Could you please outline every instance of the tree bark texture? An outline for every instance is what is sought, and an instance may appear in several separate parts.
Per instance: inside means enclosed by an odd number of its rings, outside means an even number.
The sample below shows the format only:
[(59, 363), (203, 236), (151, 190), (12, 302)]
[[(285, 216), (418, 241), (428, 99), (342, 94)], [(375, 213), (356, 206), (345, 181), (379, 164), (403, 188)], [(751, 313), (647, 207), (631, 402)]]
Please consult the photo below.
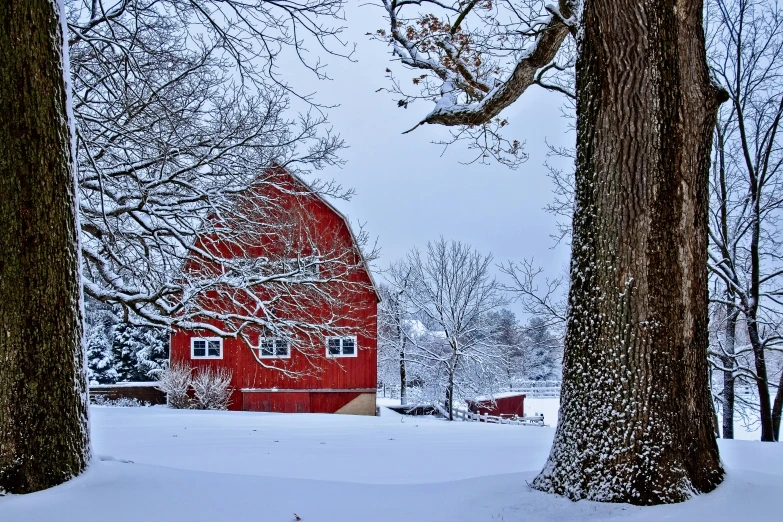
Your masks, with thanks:
[(13, 493), (31, 492), (59, 484), (82, 472), (89, 458), (86, 389), (81, 342), (82, 334), (74, 178), (64, 70), (62, 32), (57, 3), (49, 0), (17, 0), (0, 3), (0, 200), (0, 390), (0, 489)]
[(702, 23), (702, 3), (668, 0), (585, 0), (577, 66), (577, 139), (576, 186), (568, 318), (559, 420), (551, 455), (532, 487), (572, 498), (646, 505), (684, 501), (694, 493), (713, 490), (724, 478), (713, 429), (714, 412), (708, 385), (707, 230), (709, 155), (717, 107), (726, 95), (711, 84), (707, 68)]

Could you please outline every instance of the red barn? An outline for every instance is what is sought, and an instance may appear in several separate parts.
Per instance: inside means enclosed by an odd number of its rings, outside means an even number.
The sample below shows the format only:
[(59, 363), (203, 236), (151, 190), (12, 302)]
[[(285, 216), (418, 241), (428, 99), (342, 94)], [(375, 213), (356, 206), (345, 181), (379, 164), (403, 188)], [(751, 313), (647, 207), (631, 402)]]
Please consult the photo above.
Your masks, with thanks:
[[(216, 287), (199, 300), (200, 321), (232, 335), (218, 335), (207, 329), (174, 329), (171, 338), (170, 361), (188, 364), (197, 372), (207, 366), (231, 369), (233, 394), (230, 409), (249, 411), (333, 413), (374, 415), (377, 377), (377, 289), (346, 217), (296, 176), (281, 168), (272, 168), (263, 174), (263, 182), (254, 184), (237, 204), (242, 216), (265, 213), (258, 223), (274, 220), (285, 225), (270, 233), (259, 224), (259, 232), (244, 229), (235, 233), (205, 233), (198, 239), (196, 251), (217, 253), (228, 262), (258, 263), (260, 271), (277, 262), (277, 272), (288, 261), (306, 269), (300, 271), (325, 282), (319, 285), (273, 280), (239, 297)], [(226, 273), (226, 267), (191, 254), (185, 265), (185, 273)], [(258, 320), (251, 326), (232, 320), (256, 313)], [(232, 219), (222, 216), (217, 227), (224, 231), (232, 227)], [(275, 333), (275, 323), (290, 325), (285, 337)], [(264, 314), (273, 314), (277, 321), (265, 327)], [(264, 204), (273, 199), (274, 205)]]
[(525, 395), (520, 393), (512, 392), (502, 393), (494, 395), (494, 400), (487, 398), (478, 398), (472, 401), (467, 401), (468, 407), (471, 412), (483, 415), (487, 414), (492, 416), (513, 417), (513, 416), (524, 417), (524, 403)]

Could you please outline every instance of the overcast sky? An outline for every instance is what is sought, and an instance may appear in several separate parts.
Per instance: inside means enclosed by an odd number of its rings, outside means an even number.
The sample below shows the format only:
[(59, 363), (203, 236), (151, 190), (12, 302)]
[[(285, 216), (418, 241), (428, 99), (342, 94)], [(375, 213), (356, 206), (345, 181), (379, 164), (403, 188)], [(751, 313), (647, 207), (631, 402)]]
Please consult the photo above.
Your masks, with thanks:
[(345, 186), (355, 188), (356, 194), (350, 202), (336, 202), (337, 206), (348, 215), (352, 222), (361, 221), (372, 236), (377, 236), (382, 252), (377, 266), (384, 267), (416, 245), (420, 247), (440, 236), (465, 242), (484, 252), (492, 252), (497, 262), (533, 257), (552, 275), (558, 275), (567, 264), (570, 251), (566, 244), (552, 250), (555, 219), (542, 208), (552, 199), (550, 182), (543, 164), (546, 158), (545, 139), (553, 144), (571, 145), (574, 135), (567, 133), (568, 122), (560, 115), (561, 96), (533, 87), (502, 115), (510, 120), (509, 137), (524, 141), (529, 160), (515, 171), (500, 165), (460, 165), (471, 156), (464, 145), (454, 145), (442, 155), (442, 148), (430, 142), (448, 137), (446, 129), (428, 125), (405, 135), (400, 134), (415, 125), (432, 107), (432, 103), (419, 101), (404, 109), (397, 107), (393, 95), (375, 91), (388, 85), (384, 71), (390, 65), (396, 74), (403, 71), (398, 65), (392, 65), (389, 49), (382, 43), (369, 40), (364, 34), (386, 26), (380, 9), (350, 1), (347, 11), (347, 39), (356, 43), (355, 63), (330, 57), (327, 71), (333, 82), (310, 82), (307, 87), (317, 90), (319, 102), (341, 105), (329, 111), (330, 121), (350, 147), (343, 155), (347, 163), (342, 169), (329, 168), (319, 176), (333, 178)]

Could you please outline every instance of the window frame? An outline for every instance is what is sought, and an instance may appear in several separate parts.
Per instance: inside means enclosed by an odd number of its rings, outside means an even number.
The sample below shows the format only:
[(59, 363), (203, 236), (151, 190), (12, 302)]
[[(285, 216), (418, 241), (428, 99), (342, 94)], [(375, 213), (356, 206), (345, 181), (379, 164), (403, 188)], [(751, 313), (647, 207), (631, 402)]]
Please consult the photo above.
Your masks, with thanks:
[[(202, 360), (206, 359), (211, 360), (222, 360), (224, 356), (224, 347), (223, 338), (219, 337), (191, 337), (190, 350), (190, 356), (191, 360)], [(195, 356), (195, 341), (204, 341), (207, 343), (206, 348), (205, 356)], [(220, 348), (220, 356), (209, 356), (209, 341), (218, 341)]]
[[(358, 357), (358, 345), (357, 336), (353, 335), (349, 335), (347, 336), (327, 336), (325, 341), (326, 347), (326, 358), (345, 358)], [(354, 354), (343, 354), (343, 339), (352, 339), (354, 343)], [(329, 341), (333, 339), (340, 339), (340, 354), (331, 354), (329, 350)]]
[[(291, 359), (291, 347), (290, 342), (284, 339), (280, 338), (264, 337), (260, 337), (258, 345), (258, 357), (261, 359)], [(287, 353), (285, 356), (275, 355), (277, 354), (269, 355), (263, 355), (261, 346), (264, 341), (274, 341), (273, 348), (276, 354), (277, 349), (277, 345), (276, 345), (278, 341), (285, 342), (287, 349)]]

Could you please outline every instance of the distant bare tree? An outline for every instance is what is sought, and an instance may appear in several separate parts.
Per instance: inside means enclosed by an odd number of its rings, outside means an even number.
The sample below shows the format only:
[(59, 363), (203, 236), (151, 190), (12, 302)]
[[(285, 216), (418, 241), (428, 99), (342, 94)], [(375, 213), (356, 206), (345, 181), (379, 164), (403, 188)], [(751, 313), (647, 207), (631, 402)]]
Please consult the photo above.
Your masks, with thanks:
[(523, 311), (531, 316), (542, 319), (541, 326), (552, 330), (558, 338), (562, 339), (565, 334), (567, 311), (566, 297), (568, 290), (568, 276), (563, 276), (552, 278), (544, 277), (542, 282), (543, 268), (536, 265), (533, 260), (524, 259), (519, 262), (512, 261), (499, 265), (499, 270), (509, 278), (509, 282), (503, 285), (503, 289), (511, 294), (522, 306)]
[(499, 284), (490, 274), (492, 255), (483, 255), (466, 244), (441, 238), (437, 241), (428, 243), (425, 254), (416, 249), (409, 253), (405, 261), (410, 268), (410, 302), (436, 325), (443, 334), (418, 347), (417, 362), (445, 378), (446, 409), (450, 420), (453, 420), (453, 404), (460, 390), (459, 375), (478, 380), (492, 375), (497, 355), (493, 349), (493, 326), (486, 315), (506, 303)]
[[(723, 433), (730, 438), (733, 434), (734, 400), (734, 379), (740, 377), (751, 380), (757, 386), (762, 442), (779, 440), (781, 410), (783, 406), (783, 372), (770, 365), (770, 359), (777, 358), (783, 349), (783, 259), (780, 254), (783, 247), (783, 233), (779, 222), (783, 199), (783, 141), (781, 135), (783, 124), (783, 14), (776, 3), (763, 0), (713, 0), (709, 5), (708, 45), (710, 66), (714, 75), (729, 94), (730, 102), (720, 108), (715, 134), (711, 184), (710, 270), (720, 284), (712, 300), (725, 306), (723, 332), (711, 353), (713, 364), (723, 372)], [(737, 346), (737, 326), (744, 326), (747, 330), (748, 346)]]
[(418, 338), (417, 333), (413, 330), (412, 305), (410, 297), (411, 283), (411, 268), (400, 261), (393, 264), (384, 272), (384, 276), (390, 281), (391, 286), (381, 286), (381, 293), (382, 300), (379, 305), (378, 336), (379, 364), (384, 365), (392, 364), (396, 368), (396, 372), (399, 379), (401, 404), (407, 404), (408, 368), (411, 352), (416, 346)]

